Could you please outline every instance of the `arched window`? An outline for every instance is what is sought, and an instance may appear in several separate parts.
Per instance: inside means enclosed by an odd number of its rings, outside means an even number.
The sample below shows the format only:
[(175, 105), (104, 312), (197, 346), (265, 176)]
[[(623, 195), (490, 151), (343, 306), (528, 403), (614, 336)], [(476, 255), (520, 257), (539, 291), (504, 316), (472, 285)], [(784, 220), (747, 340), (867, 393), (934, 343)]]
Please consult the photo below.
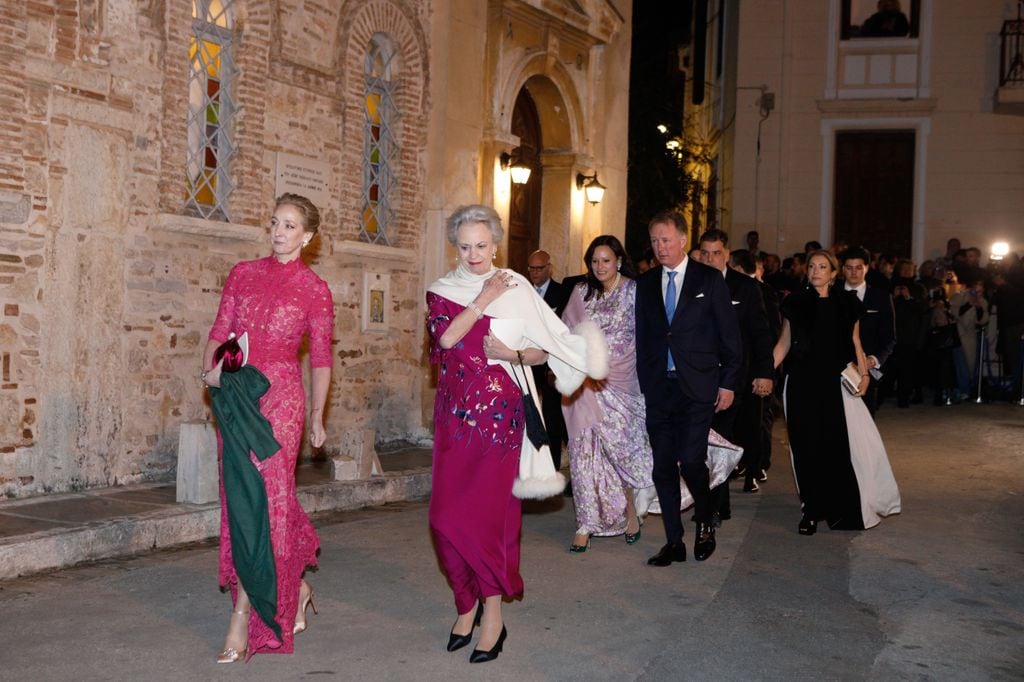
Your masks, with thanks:
[(395, 51), (387, 34), (377, 33), (371, 39), (364, 61), (365, 91), (365, 114), (363, 164), (363, 204), (359, 237), (367, 242), (389, 244), (388, 230), (393, 220), (393, 205), (396, 199), (397, 181), (395, 175), (395, 162), (399, 149), (394, 136), (394, 129), (398, 116), (393, 97), (394, 91)]
[(229, 161), (235, 150), (230, 136), (235, 111), (233, 93), (235, 70), (232, 51), (232, 24), (230, 11), (234, 0), (192, 0), (192, 34), (190, 40), (189, 104), (187, 122), (188, 145), (186, 162), (187, 182), (186, 212), (207, 219), (229, 221), (228, 198), (233, 187), (228, 172)]

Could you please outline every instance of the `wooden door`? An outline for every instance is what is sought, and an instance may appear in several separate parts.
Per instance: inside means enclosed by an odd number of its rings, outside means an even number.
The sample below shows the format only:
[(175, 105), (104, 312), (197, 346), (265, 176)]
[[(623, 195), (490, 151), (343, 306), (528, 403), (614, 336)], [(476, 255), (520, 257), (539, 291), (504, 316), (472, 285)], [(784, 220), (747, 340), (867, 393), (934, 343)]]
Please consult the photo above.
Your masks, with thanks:
[(513, 156), (515, 162), (530, 166), (532, 170), (528, 181), (525, 185), (511, 184), (509, 218), (508, 267), (526, 276), (528, 255), (538, 248), (541, 210), (542, 173), (540, 161), (542, 146), (539, 116), (534, 101), (525, 87), (519, 91), (512, 115), (511, 132), (520, 138), (520, 147)]
[(833, 215), (834, 240), (843, 239), (853, 246), (863, 246), (871, 250), (909, 257), (912, 248), (915, 136), (914, 130), (846, 131), (836, 133)]

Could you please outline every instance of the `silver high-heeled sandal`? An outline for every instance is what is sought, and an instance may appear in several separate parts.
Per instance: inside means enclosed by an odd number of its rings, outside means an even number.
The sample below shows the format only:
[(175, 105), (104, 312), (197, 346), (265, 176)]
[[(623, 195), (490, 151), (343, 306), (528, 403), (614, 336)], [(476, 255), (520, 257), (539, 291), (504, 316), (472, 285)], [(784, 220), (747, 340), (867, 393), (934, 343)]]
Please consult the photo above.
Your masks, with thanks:
[(308, 586), (308, 592), (304, 599), (301, 594), (301, 586), (300, 589), (300, 607), (299, 612), (302, 616), (302, 620), (296, 619), (293, 628), (293, 635), (303, 632), (307, 627), (307, 623), (305, 615), (307, 607), (312, 607), (314, 614), (319, 614), (313, 600), (314, 592), (312, 587), (303, 580), (302, 585)]
[[(230, 647), (226, 648), (219, 653), (216, 662), (219, 664), (225, 664), (234, 663), (241, 660), (245, 663), (247, 651), (247, 645), (240, 650), (234, 647)], [(232, 617), (236, 614), (238, 615), (249, 616), (249, 611), (232, 610)]]

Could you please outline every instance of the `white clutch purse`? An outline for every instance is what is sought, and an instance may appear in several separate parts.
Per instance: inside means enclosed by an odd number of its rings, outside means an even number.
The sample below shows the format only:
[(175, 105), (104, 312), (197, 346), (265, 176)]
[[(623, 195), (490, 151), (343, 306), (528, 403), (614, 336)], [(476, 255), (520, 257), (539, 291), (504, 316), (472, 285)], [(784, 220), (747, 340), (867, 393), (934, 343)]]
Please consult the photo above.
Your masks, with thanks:
[(842, 385), (850, 394), (856, 396), (858, 393), (859, 384), (861, 379), (861, 375), (857, 366), (851, 362), (844, 369), (840, 375)]
[[(512, 350), (522, 350), (524, 346), (524, 340), (525, 320), (517, 318), (511, 319), (493, 318), (490, 323), (490, 333)], [(488, 359), (488, 364), (498, 364), (500, 360)]]

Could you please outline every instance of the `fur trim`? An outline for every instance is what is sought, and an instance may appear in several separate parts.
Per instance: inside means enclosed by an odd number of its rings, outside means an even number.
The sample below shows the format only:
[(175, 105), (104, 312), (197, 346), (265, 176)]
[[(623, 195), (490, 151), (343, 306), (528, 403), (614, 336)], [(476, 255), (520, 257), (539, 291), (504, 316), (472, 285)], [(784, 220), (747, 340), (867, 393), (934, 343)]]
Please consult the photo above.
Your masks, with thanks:
[(570, 376), (564, 379), (556, 375), (555, 384), (556, 389), (562, 396), (571, 396), (581, 387), (586, 377), (582, 372), (573, 371)]
[(572, 330), (572, 334), (584, 342), (583, 357), (586, 363), (585, 373), (572, 368), (569, 373), (556, 373), (555, 389), (565, 396), (570, 396), (578, 390), (588, 376), (598, 380), (606, 378), (609, 372), (608, 351), (607, 345), (603, 332), (594, 322), (587, 320), (581, 322)]
[(545, 499), (562, 493), (566, 486), (566, 480), (563, 474), (556, 472), (553, 477), (524, 479), (516, 477), (512, 491), (513, 495), (520, 499)]
[(608, 348), (604, 334), (594, 322), (588, 320), (580, 323), (573, 329), (573, 333), (583, 337), (586, 342), (586, 359), (587, 365), (586, 374), (596, 380), (604, 380), (608, 375), (609, 371)]

